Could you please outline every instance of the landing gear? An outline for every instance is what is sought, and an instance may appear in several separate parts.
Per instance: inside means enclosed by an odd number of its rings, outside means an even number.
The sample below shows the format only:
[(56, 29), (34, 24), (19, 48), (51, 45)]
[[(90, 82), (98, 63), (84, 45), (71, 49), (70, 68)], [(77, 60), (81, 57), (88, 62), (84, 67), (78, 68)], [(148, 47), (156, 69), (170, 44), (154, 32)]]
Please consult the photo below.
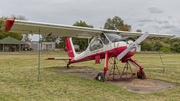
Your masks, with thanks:
[(99, 72), (96, 78), (98, 81), (104, 82), (105, 80), (105, 78), (104, 73), (100, 72)]
[(137, 77), (140, 79), (146, 79), (146, 75), (145, 75), (144, 71), (141, 72), (139, 76), (138, 73), (139, 75), (139, 70), (137, 73)]
[(67, 64), (67, 69), (70, 69), (69, 65), (71, 64)]

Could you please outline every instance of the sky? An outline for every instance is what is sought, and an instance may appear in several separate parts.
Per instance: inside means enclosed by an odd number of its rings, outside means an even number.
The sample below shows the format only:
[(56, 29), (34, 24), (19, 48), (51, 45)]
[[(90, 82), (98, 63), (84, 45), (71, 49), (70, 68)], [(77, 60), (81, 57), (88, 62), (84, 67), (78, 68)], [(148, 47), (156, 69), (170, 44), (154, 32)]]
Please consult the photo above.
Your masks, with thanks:
[[(51, 23), (67, 25), (73, 25), (76, 21), (80, 21), (80, 20), (84, 21), (89, 25), (93, 25), (94, 28), (103, 28), (105, 23), (108, 18), (113, 18), (114, 16), (118, 16), (124, 20), (125, 24), (131, 25), (131, 32), (135, 32), (137, 29), (141, 29), (143, 32), (147, 31), (150, 33), (169, 34), (176, 35), (176, 37), (180, 37), (180, 15), (179, 11), (180, 7), (180, 0), (1, 0), (0, 13), (0, 17), (4, 16), (19, 15), (25, 16), (29, 21), (33, 21)], [(38, 41), (38, 36), (36, 35), (30, 36), (33, 41)]]

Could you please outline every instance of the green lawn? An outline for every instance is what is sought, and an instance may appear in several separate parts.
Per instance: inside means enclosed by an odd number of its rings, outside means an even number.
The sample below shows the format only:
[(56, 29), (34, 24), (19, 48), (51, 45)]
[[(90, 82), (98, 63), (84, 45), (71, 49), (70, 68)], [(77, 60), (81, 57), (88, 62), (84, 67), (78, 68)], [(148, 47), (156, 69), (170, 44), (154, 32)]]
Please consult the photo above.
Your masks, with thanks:
[[(15, 52), (0, 52), (0, 54), (39, 54), (39, 52), (40, 51), (22, 51), (18, 52), (19, 51)], [(63, 51), (41, 51), (40, 53), (43, 54), (63, 54), (61, 53), (66, 54), (68, 53), (64, 51)]]
[[(180, 100), (180, 87), (172, 89), (166, 89), (161, 91), (157, 91), (150, 93), (138, 93), (129, 91), (125, 88), (114, 85), (106, 84), (106, 83), (88, 79), (61, 72), (53, 69), (55, 67), (65, 67), (66, 63), (64, 61), (54, 60), (56, 61), (45, 60), (45, 58), (52, 57), (66, 57), (66, 55), (51, 55), (51, 53), (48, 55), (41, 55), (41, 68), (40, 81), (37, 81), (38, 73), (38, 55), (0, 55), (0, 65), (1, 63), (0, 72), (0, 100), (8, 100), (23, 101), (27, 100), (34, 101), (32, 100), (43, 101), (50, 101), (73, 100), (104, 101), (111, 101), (118, 100), (116, 101), (127, 100), (131, 101), (136, 100), (141, 101), (168, 100), (166, 101), (173, 100)], [(131, 58), (135, 59), (143, 67), (146, 74), (147, 78), (157, 79), (178, 84), (180, 84), (180, 54), (162, 54), (162, 58), (166, 69), (166, 73), (163, 73), (163, 67), (160, 58), (158, 54), (137, 54)], [(104, 61), (100, 64), (95, 65), (93, 61), (86, 61), (88, 62), (76, 63), (69, 66), (86, 66), (92, 68), (99, 69), (103, 69), (104, 65)], [(121, 68), (125, 64), (119, 63)], [(136, 73), (137, 69), (132, 66), (133, 69)]]

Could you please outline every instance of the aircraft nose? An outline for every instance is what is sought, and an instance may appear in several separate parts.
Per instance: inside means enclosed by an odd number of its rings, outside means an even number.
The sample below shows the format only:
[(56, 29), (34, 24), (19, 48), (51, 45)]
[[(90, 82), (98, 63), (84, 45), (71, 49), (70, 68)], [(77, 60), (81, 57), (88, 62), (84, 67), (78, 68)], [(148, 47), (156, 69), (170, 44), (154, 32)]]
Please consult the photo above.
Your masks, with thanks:
[[(114, 46), (115, 50), (114, 52), (117, 56), (118, 55), (128, 48), (128, 47), (132, 46), (130, 45), (134, 43), (134, 39), (130, 38), (125, 38), (126, 41), (122, 41), (114, 42)], [(134, 55), (136, 51), (136, 48), (134, 48), (130, 50), (125, 56), (127, 58), (128, 58)]]
[[(126, 37), (127, 47), (129, 47), (136, 41), (132, 38), (128, 37), (127, 39)], [(132, 52), (133, 52), (137, 49), (135, 48), (134, 48), (129, 51)]]

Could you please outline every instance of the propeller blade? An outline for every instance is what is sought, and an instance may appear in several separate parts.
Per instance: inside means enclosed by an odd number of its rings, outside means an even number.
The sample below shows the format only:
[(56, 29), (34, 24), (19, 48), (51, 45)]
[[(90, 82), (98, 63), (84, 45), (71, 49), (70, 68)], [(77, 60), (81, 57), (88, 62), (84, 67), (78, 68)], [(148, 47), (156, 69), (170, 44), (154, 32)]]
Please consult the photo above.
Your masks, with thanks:
[(119, 61), (132, 49), (137, 47), (137, 45), (138, 45), (150, 35), (148, 34), (150, 33), (146, 32), (142, 35), (132, 44), (125, 50), (117, 56), (117, 58)]

